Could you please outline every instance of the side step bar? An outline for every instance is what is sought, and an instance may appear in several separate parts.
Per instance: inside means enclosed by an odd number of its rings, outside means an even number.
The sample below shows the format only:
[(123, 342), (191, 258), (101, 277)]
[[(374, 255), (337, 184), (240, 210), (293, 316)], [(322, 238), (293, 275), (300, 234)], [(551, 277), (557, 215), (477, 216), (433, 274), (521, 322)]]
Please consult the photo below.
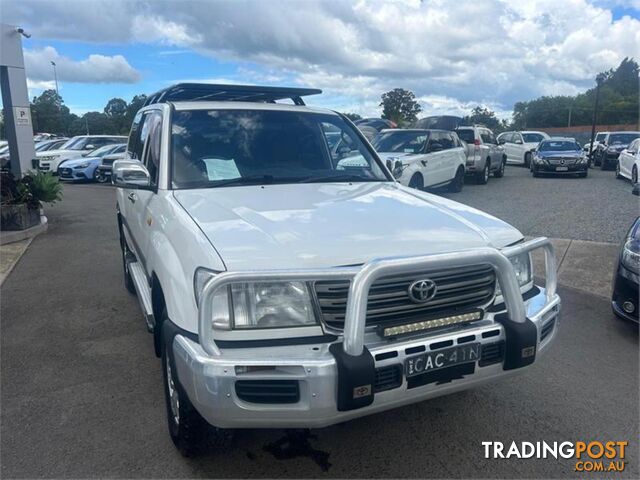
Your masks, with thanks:
[(140, 263), (134, 260), (132, 261), (128, 261), (128, 266), (137, 294), (138, 299), (145, 318), (146, 325), (149, 332), (153, 332), (155, 325), (155, 319), (153, 313), (151, 290), (148, 283), (144, 269)]

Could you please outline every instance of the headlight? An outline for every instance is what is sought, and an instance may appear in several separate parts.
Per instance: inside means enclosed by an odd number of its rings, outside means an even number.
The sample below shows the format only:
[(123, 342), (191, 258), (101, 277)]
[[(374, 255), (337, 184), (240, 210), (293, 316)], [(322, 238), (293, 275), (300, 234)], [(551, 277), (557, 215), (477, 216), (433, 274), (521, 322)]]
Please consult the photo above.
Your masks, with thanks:
[[(242, 329), (308, 326), (317, 324), (308, 286), (305, 282), (257, 282), (234, 284), (230, 287), (219, 290), (214, 296), (213, 305), (212, 326), (217, 329)], [(200, 303), (202, 293), (207, 282), (218, 273), (203, 269), (197, 269), (194, 279), (194, 289), (197, 303)]]
[[(74, 167), (75, 168), (79, 169), (83, 169), (89, 167), (90, 164), (87, 162), (80, 164)], [(61, 164), (63, 163), (65, 162), (61, 162)]]
[[(509, 259), (513, 265), (519, 286), (522, 287), (528, 284), (532, 281), (532, 269), (530, 256), (528, 252), (515, 256), (509, 257)], [(498, 283), (496, 290), (496, 295), (501, 295), (501, 289)]]
[(632, 239), (627, 240), (623, 248), (621, 261), (624, 266), (634, 272), (639, 273), (640, 271), (640, 241), (636, 240), (632, 238)]

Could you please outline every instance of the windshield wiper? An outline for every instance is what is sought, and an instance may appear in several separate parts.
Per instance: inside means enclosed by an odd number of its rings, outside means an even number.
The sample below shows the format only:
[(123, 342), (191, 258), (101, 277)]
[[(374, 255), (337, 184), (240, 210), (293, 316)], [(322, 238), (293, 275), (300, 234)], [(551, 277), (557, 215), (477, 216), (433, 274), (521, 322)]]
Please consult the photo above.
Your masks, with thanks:
[(271, 175), (251, 175), (247, 176), (229, 179), (217, 181), (213, 181), (206, 186), (209, 186), (215, 188), (215, 187), (231, 185), (247, 185), (266, 184), (270, 184), (274, 182), (275, 178)]
[(351, 174), (344, 174), (340, 175), (332, 175), (318, 176), (308, 177), (300, 180), (300, 183), (319, 183), (328, 182), (326, 183), (335, 182), (380, 182), (387, 181), (382, 179), (362, 177), (362, 176)]

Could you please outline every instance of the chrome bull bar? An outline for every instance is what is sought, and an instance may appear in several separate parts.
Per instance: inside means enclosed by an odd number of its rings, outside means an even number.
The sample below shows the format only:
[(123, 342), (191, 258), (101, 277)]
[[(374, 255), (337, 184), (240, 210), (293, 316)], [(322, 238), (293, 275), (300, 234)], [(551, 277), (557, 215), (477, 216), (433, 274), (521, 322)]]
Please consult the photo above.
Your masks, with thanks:
[[(501, 289), (509, 320), (518, 323), (524, 323), (526, 319), (526, 310), (514, 269), (508, 258), (542, 248), (545, 254), (546, 294), (546, 304), (550, 304), (556, 298), (557, 279), (553, 247), (549, 239), (540, 237), (501, 250), (489, 247), (420, 256), (394, 257), (374, 259), (358, 267), (341, 267), (333, 268), (224, 272), (209, 280), (203, 288), (199, 309), (199, 338), (205, 339), (210, 337), (211, 321), (213, 314), (213, 298), (217, 291), (232, 284), (248, 282), (291, 281), (351, 280), (347, 303), (342, 346), (345, 354), (356, 357), (363, 353), (369, 289), (376, 280), (385, 275), (409, 273), (413, 271), (467, 266), (477, 264), (490, 264), (495, 270)], [(210, 355), (217, 356), (223, 354), (214, 342), (201, 341), (202, 348)]]

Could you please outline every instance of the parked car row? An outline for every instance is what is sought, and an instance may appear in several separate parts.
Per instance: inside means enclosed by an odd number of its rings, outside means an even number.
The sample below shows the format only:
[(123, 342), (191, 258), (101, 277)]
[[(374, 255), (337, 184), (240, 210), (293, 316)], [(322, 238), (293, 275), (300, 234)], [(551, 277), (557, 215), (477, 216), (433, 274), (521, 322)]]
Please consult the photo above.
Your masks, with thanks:
[(84, 154), (104, 146), (125, 143), (128, 138), (124, 136), (102, 135), (81, 135), (72, 138), (62, 145), (56, 150), (49, 150), (45, 152), (37, 152), (38, 166), (39, 170), (45, 172), (50, 172), (57, 174), (60, 166), (64, 161), (80, 157)]

